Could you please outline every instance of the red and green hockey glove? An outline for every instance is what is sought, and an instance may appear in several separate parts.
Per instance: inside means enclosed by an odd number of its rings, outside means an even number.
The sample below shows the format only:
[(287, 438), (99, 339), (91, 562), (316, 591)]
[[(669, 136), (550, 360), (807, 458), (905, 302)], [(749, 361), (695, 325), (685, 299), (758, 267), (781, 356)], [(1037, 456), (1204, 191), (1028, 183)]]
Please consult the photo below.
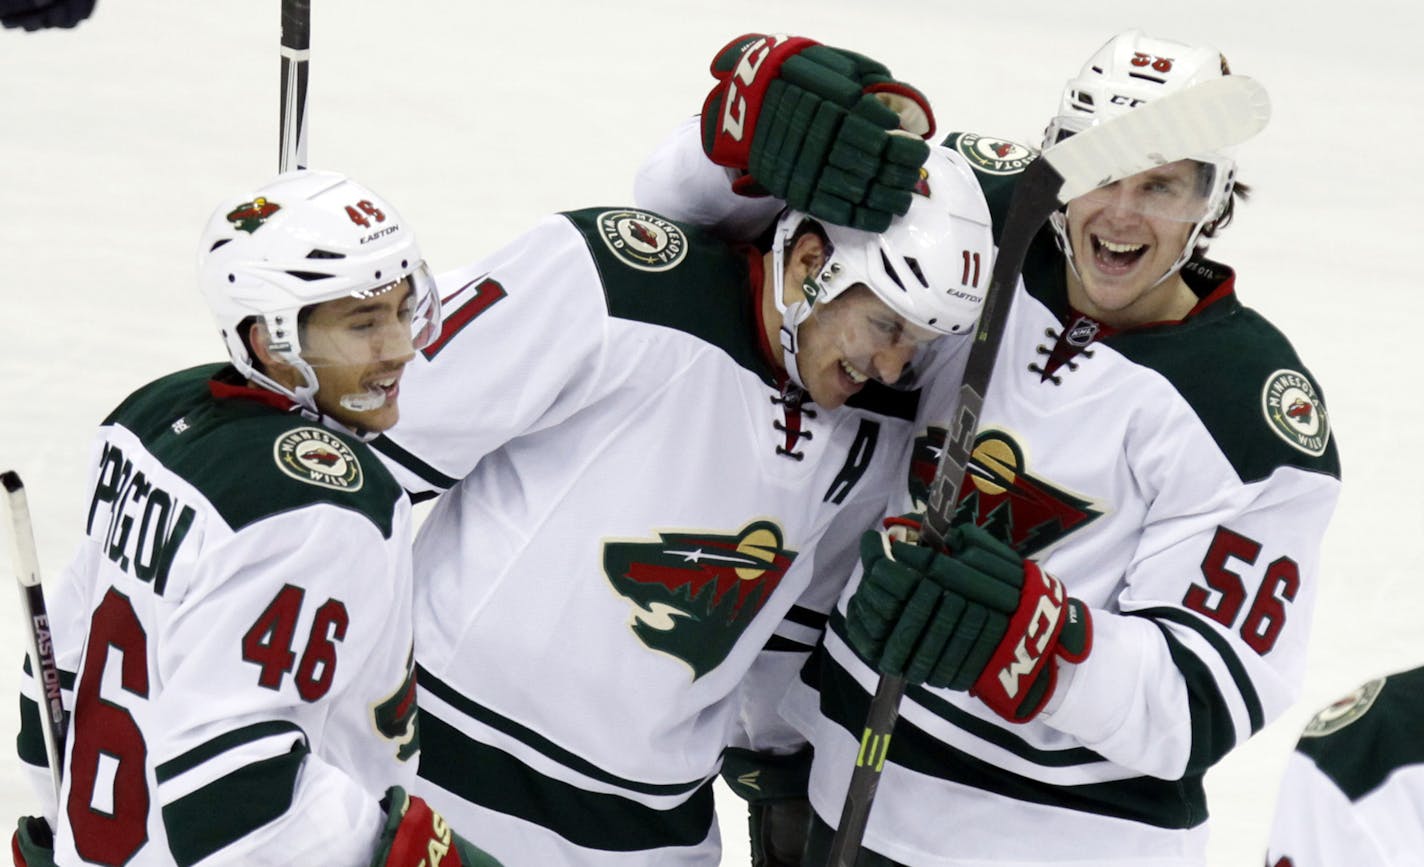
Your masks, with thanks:
[(1028, 722), (1044, 709), (1056, 686), (1059, 661), (1082, 662), (1090, 652), (1092, 631), (1089, 609), (1078, 600), (1068, 597), (1063, 584), (976, 526), (951, 529), (945, 552), (895, 541), (885, 534), (869, 532), (862, 538), (861, 553), (865, 576), (847, 606), (847, 632), (852, 647), (882, 672), (903, 677), (911, 683), (971, 692), (1002, 717), (1013, 722)]
[(437, 863), (444, 867), (502, 867), (498, 861), (453, 832), (448, 823), (421, 798), (409, 795), (399, 786), (389, 788), (381, 803), (388, 815), (371, 867), (427, 867)]
[(745, 172), (733, 185), (741, 195), (772, 195), (784, 199), (790, 207), (836, 224), (883, 232), (893, 217), (906, 211), (929, 149), (923, 139), (933, 135), (934, 120), (926, 98), (912, 86), (892, 78), (887, 67), (862, 55), (825, 46), (807, 38), (748, 34), (728, 43), (712, 61), (711, 72), (718, 81), (705, 100), (702, 112), (703, 147), (713, 162)]
[(12, 837), (12, 858), (16, 867), (55, 867), (53, 844), (53, 834), (46, 819), (26, 816), (19, 819), (16, 831)]

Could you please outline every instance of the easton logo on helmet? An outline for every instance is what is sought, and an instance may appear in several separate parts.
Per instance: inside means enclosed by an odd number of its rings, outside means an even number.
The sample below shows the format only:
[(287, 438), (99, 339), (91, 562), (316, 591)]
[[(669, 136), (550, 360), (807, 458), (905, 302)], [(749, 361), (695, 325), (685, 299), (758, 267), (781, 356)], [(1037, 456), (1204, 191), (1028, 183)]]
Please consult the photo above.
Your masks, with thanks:
[(774, 592), (797, 553), (783, 548), (783, 531), (773, 522), (759, 519), (733, 535), (708, 532), (659, 533), (656, 541), (608, 541), (603, 548), (603, 568), (615, 591), (633, 605), (632, 631), (645, 646), (673, 656), (691, 666), (694, 680), (719, 666)]
[(271, 215), (281, 210), (281, 206), (262, 197), (258, 197), (252, 201), (241, 205), (226, 214), (226, 218), (238, 230), (252, 233), (262, 226)]

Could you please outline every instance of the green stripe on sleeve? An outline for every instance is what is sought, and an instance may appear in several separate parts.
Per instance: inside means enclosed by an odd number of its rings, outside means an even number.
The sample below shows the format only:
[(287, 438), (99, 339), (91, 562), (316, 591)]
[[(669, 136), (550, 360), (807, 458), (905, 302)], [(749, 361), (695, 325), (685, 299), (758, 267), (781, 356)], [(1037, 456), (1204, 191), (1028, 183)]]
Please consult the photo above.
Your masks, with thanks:
[(233, 730), (210, 740), (173, 759), (158, 765), (155, 771), (156, 780), (160, 783), (166, 782), (219, 755), (242, 745), (274, 735), (289, 732), (295, 734), (300, 741), (293, 749), (300, 749), (304, 755), (309, 750), (305, 733), (299, 726), (287, 721), (264, 721)]
[[(1209, 624), (1181, 609), (1165, 607), (1159, 607), (1123, 613), (1174, 623), (1198, 634), (1215, 650), (1230, 674), (1246, 708), (1252, 735), (1259, 731), (1264, 725), (1264, 713), (1261, 701), (1252, 681), (1244, 666), (1228, 641), (1217, 633)], [(1169, 632), (1164, 629), (1170, 643), (1172, 639)]]
[(308, 751), (303, 743), (295, 745), (290, 752), (245, 766), (163, 807), (162, 813), (171, 852), (180, 867), (188, 867), (222, 849), (287, 812), (292, 803), (297, 776)]

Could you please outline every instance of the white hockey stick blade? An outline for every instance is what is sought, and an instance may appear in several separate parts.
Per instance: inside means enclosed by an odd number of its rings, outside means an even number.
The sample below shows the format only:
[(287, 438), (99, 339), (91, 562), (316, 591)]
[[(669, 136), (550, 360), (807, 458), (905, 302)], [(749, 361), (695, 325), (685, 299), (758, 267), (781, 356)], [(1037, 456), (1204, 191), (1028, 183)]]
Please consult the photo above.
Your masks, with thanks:
[(11, 516), (13, 561), (17, 572), (17, 579), (23, 587), (40, 586), (38, 559), (34, 541), (32, 523), (23, 484), (17, 473), (13, 471), (0, 472), (0, 483), (4, 486), (6, 503)]
[(1270, 101), (1264, 86), (1247, 76), (1233, 75), (1212, 79), (1152, 101), (1114, 118), (1111, 122), (1091, 127), (1045, 150), (1042, 155), (1065, 180), (1057, 198), (1064, 203), (1088, 191), (1139, 172), (1182, 159), (1214, 152), (1243, 143), (1264, 129), (1270, 117)]

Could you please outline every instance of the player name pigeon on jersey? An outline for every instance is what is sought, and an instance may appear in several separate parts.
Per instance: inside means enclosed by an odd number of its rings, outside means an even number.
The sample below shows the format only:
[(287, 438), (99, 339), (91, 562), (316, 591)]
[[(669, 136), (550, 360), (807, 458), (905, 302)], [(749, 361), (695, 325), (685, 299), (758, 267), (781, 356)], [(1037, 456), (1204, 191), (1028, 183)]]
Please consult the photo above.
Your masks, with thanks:
[[(176, 373), (138, 390), (105, 421), (93, 450), (83, 545), (50, 590), (56, 652), (72, 718), (56, 839), (57, 863), (187, 865), (214, 854), (241, 860), (251, 847), (293, 835), (319, 847), (324, 836), (350, 837), (351, 804), (373, 804), (390, 784), (411, 784), (417, 750), (410, 615), (408, 500), (363, 443), (239, 394), (241, 386), (212, 381), (222, 368), (216, 364)], [(24, 762), (43, 769), (45, 758), (35, 703), (24, 698), (19, 751)]]

